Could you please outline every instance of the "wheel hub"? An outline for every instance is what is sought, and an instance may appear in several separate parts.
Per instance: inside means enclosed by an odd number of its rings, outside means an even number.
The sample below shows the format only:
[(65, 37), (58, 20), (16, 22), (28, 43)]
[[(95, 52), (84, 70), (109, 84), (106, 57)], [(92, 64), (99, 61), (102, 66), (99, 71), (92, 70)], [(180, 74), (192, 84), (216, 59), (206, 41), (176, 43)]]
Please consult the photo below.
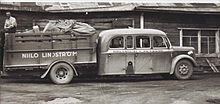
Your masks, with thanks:
[(184, 75), (188, 73), (189, 70), (187, 65), (183, 64), (179, 67), (179, 70), (180, 74)]
[(65, 71), (64, 73), (64, 71), (59, 71), (58, 74), (60, 76), (64, 76)]
[(63, 68), (59, 68), (56, 72), (56, 77), (60, 79), (65, 79), (67, 75), (67, 70)]

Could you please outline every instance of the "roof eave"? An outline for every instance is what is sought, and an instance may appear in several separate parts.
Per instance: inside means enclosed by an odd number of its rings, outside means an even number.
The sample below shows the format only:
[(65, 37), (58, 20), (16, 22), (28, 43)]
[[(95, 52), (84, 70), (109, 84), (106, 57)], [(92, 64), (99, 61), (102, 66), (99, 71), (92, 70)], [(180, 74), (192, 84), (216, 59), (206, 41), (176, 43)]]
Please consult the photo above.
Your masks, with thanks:
[[(168, 7), (170, 8), (166, 7), (162, 8), (156, 7), (158, 8), (151, 7), (137, 6), (135, 9), (135, 11), (151, 12), (158, 12), (173, 13), (178, 13), (193, 14), (216, 14), (220, 15), (220, 8), (207, 8), (205, 9), (210, 9), (209, 11), (207, 10), (202, 10), (196, 11), (198, 10), (195, 10), (199, 8), (185, 8), (185, 11), (184, 8), (174, 8)], [(200, 7), (199, 9), (201, 9)], [(190, 9), (192, 10), (189, 10)]]
[(126, 12), (135, 11), (133, 10), (51, 10), (46, 12), (55, 13), (83, 13), (88, 12), (92, 13), (103, 12)]
[(70, 12), (74, 13), (89, 12), (121, 12), (134, 11), (134, 10), (136, 7), (136, 5), (129, 4), (129, 5), (116, 6), (106, 7), (101, 7), (87, 8), (72, 9), (65, 9), (61, 10), (63, 9), (52, 10), (48, 10), (48, 12), (57, 13), (65, 12), (64, 13)]

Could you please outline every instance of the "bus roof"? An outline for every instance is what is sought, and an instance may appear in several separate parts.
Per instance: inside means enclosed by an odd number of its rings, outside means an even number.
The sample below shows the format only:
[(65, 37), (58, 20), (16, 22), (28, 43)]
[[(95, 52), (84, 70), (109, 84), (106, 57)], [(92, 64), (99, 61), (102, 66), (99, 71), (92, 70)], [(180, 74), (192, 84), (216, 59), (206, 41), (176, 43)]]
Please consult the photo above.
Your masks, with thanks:
[(109, 35), (118, 34), (122, 35), (123, 34), (129, 34), (127, 35), (132, 34), (150, 34), (155, 35), (153, 34), (157, 35), (155, 34), (160, 35), (166, 35), (166, 33), (160, 30), (154, 29), (112, 29), (110, 30), (106, 30), (101, 32), (99, 36), (101, 37), (108, 34)]
[(116, 36), (132, 35), (141, 35), (139, 34), (148, 35), (153, 35), (162, 36), (166, 36), (166, 33), (160, 30), (154, 29), (110, 29), (112, 30), (107, 30), (103, 31), (99, 34), (99, 38), (100, 37), (102, 38), (102, 42), (106, 42), (110, 40), (112, 38)]

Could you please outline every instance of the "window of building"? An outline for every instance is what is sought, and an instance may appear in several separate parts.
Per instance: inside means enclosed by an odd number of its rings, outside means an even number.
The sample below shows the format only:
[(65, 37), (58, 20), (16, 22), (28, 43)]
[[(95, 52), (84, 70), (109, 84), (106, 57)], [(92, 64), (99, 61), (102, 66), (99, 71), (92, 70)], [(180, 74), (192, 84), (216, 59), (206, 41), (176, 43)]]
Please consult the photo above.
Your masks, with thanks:
[(122, 36), (117, 37), (112, 39), (110, 44), (110, 48), (123, 48), (124, 46), (124, 40)]
[(165, 42), (162, 37), (158, 36), (154, 36), (153, 39), (153, 47), (166, 47)]
[(127, 42), (126, 40), (127, 48), (133, 48), (133, 37), (131, 36), (127, 36)]
[(215, 40), (215, 31), (201, 31), (201, 53), (208, 54), (215, 53), (215, 49), (216, 45), (214, 44), (216, 43)]
[(195, 52), (198, 54), (209, 54), (218, 53), (219, 51), (219, 44), (218, 40), (219, 38), (219, 30), (214, 28), (185, 28), (181, 28), (180, 31), (180, 46), (190, 46), (195, 48)]
[(183, 33), (184, 34), (183, 37), (183, 46), (190, 46), (195, 48), (195, 52), (198, 53), (198, 31), (192, 30), (184, 30)]
[(147, 36), (137, 36), (136, 39), (136, 47), (139, 48), (149, 48), (150, 46), (150, 38)]

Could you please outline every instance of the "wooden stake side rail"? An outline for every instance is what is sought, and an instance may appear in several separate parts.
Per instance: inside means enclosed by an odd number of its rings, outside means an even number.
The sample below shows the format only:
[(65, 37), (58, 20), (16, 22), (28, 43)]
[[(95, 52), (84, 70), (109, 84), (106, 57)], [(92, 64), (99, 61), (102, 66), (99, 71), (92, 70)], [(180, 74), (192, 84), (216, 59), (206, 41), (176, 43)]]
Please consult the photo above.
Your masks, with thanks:
[(78, 37), (71, 37), (67, 38), (63, 37), (31, 37), (27, 38), (17, 38), (15, 39), (17, 43), (19, 41), (25, 42), (28, 41), (51, 41), (55, 40), (56, 41), (69, 40), (73, 41), (78, 40), (85, 40), (88, 38), (80, 37), (82, 38)]
[(74, 33), (68, 33), (56, 32), (52, 32), (50, 33), (10, 33), (10, 35), (13, 35), (17, 37), (30, 37), (34, 36), (32, 37), (36, 36), (40, 36), (38, 37), (43, 36), (52, 36), (67, 35), (74, 36), (79, 37), (77, 36), (82, 37), (90, 37), (95, 34), (81, 34), (77, 33), (73, 34)]
[(79, 34), (63, 33), (20, 33), (16, 34), (9, 34), (11, 38), (12, 37), (15, 39), (12, 39), (16, 41), (14, 42), (35, 42), (50, 41), (61, 41), (65, 40), (63, 41), (67, 40), (72, 41), (83, 40), (87, 40), (87, 39), (92, 37), (93, 34)]

